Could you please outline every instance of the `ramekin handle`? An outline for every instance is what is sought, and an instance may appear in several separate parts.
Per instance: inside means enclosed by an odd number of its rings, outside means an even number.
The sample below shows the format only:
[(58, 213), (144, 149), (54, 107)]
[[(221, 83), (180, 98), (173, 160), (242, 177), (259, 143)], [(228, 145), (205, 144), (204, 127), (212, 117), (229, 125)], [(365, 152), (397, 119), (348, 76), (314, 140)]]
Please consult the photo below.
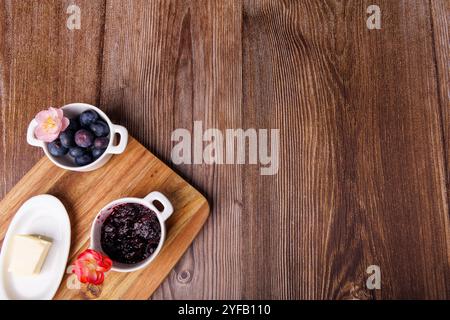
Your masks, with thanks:
[(34, 132), (37, 126), (38, 126), (38, 123), (34, 118), (30, 123), (27, 130), (27, 143), (33, 146), (38, 147), (42, 147), (44, 146), (44, 142), (35, 138)]
[(153, 192), (152, 192), (144, 198), (144, 200), (150, 203), (154, 206), (152, 202), (156, 200), (158, 201), (162, 204), (164, 208), (163, 211), (160, 211), (155, 207), (160, 215), (161, 215), (162, 220), (165, 221), (171, 216), (174, 210), (174, 209), (170, 201), (162, 193), (155, 191)]
[(111, 134), (112, 139), (116, 133), (120, 135), (120, 140), (119, 144), (115, 146), (111, 146), (108, 152), (114, 154), (120, 154), (124, 152), (126, 148), (128, 141), (128, 132), (126, 128), (122, 126), (118, 125), (113, 125), (113, 131)]

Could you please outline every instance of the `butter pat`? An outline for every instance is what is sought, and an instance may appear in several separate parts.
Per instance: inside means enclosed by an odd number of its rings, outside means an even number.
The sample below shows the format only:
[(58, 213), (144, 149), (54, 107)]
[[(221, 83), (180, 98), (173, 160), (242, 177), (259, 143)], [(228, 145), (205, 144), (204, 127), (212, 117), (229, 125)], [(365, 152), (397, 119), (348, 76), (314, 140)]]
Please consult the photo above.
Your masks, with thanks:
[(30, 276), (39, 274), (47, 256), (49, 250), (51, 246), (51, 242), (46, 240), (39, 236), (25, 235), (16, 235), (13, 240), (11, 253), (10, 257), (11, 257), (8, 271), (21, 276)]

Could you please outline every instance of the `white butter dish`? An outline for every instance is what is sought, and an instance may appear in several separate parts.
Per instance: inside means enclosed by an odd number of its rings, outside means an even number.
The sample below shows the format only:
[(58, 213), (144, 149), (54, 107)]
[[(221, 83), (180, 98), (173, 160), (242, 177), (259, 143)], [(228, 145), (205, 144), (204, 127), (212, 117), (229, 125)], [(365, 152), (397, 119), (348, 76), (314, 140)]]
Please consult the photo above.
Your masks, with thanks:
[[(15, 215), (11, 223), (5, 237), (0, 254), (0, 300), (48, 300), (53, 298), (60, 284), (65, 272), (70, 248), (71, 231), (70, 222), (67, 212), (64, 206), (56, 197), (49, 195), (40, 195), (32, 198), (25, 202)], [(16, 235), (38, 235), (46, 239), (51, 239), (52, 243), (45, 258), (39, 273), (28, 277), (17, 274), (8, 270), (11, 264), (14, 247), (13, 241)]]

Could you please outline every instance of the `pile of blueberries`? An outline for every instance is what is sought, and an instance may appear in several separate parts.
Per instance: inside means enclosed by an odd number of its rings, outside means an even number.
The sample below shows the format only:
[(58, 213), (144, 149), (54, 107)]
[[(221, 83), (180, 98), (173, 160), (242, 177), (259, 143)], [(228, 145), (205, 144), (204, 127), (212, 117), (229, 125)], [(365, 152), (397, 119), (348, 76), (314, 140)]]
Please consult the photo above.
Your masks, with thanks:
[(82, 113), (77, 117), (73, 119), (70, 119), (70, 124), (66, 130), (62, 132), (56, 140), (48, 144), (48, 150), (50, 154), (56, 157), (60, 157), (68, 154), (73, 158), (76, 165), (81, 166), (88, 165), (97, 159), (102, 155), (109, 144), (109, 137), (110, 132), (108, 124), (100, 118), (97, 112), (89, 110)]

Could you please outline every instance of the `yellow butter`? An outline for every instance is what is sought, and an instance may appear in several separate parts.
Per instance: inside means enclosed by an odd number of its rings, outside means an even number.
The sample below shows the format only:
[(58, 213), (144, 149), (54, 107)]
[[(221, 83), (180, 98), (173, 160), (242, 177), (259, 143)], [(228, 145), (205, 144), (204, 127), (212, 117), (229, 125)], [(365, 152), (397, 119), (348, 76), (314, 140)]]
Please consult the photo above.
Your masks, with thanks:
[(44, 263), (52, 243), (49, 241), (44, 239), (40, 236), (28, 235), (16, 235), (13, 240), (10, 257), (10, 262), (8, 271), (21, 276), (30, 276), (39, 274)]

